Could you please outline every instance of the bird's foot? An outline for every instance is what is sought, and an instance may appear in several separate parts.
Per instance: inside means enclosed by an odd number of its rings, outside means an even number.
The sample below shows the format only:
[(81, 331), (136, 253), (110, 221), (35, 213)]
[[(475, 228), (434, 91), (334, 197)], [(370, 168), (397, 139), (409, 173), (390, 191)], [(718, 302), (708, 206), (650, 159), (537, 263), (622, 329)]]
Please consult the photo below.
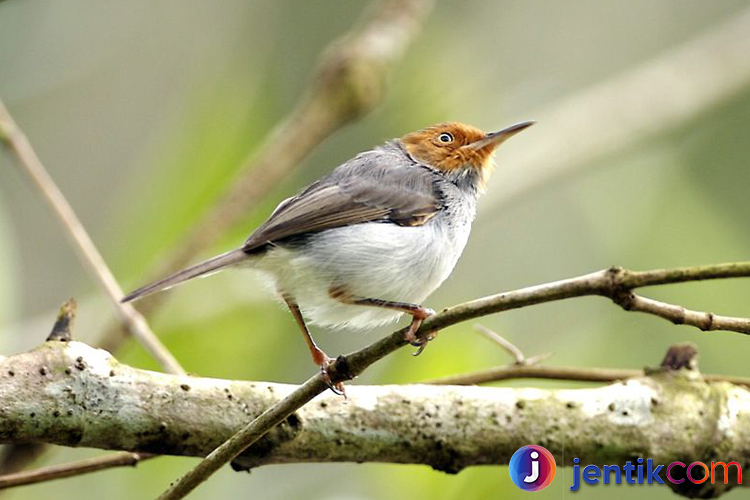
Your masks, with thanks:
[(335, 360), (335, 358), (328, 357), (322, 350), (318, 349), (313, 353), (314, 361), (320, 368), (322, 378), (324, 382), (333, 393), (346, 398), (345, 388), (343, 382), (333, 383), (330, 374), (329, 369)]
[(413, 319), (405, 335), (405, 339), (409, 344), (418, 348), (417, 351), (412, 355), (417, 356), (425, 349), (428, 342), (434, 339), (437, 335), (437, 330), (431, 331), (427, 335), (420, 339), (417, 339), (416, 334), (425, 319), (435, 314), (434, 310), (428, 308), (420, 307), (413, 315)]
[(437, 337), (438, 330), (434, 330), (429, 332), (426, 336), (420, 339), (416, 339), (409, 344), (418, 348), (412, 355), (417, 356), (421, 354), (424, 350), (429, 342), (433, 340)]
[[(333, 393), (337, 395), (342, 396), (346, 399), (346, 393), (345, 388), (343, 382), (333, 383), (331, 379), (330, 374), (328, 370), (328, 366), (321, 366), (321, 372), (324, 382)], [(330, 361), (332, 362), (335, 360), (331, 359)]]

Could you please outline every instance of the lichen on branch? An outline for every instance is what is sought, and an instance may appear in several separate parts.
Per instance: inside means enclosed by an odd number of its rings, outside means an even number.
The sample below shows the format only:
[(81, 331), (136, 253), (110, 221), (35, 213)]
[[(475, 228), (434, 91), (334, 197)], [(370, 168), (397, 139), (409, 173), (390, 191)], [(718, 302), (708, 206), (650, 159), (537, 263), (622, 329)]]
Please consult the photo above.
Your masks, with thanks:
[[(708, 461), (716, 457), (750, 464), (750, 390), (725, 382), (705, 382), (695, 370), (683, 369), (676, 371), (660, 368), (641, 376), (597, 388), (547, 390), (528, 388), (433, 386), (428, 385), (350, 386), (347, 400), (329, 393), (318, 396), (248, 449), (233, 463), (237, 469), (272, 464), (308, 462), (379, 462), (424, 464), (452, 474), (472, 465), (505, 465), (516, 448), (532, 442), (547, 447), (560, 462), (570, 465), (576, 456), (585, 464), (623, 463), (638, 456), (652, 458), (658, 463)], [(108, 353), (79, 342), (53, 340), (33, 350), (0, 360), (0, 443), (33, 442), (176, 455), (205, 456), (252, 419), (297, 388), (293, 385), (213, 379), (157, 373), (123, 365)]]

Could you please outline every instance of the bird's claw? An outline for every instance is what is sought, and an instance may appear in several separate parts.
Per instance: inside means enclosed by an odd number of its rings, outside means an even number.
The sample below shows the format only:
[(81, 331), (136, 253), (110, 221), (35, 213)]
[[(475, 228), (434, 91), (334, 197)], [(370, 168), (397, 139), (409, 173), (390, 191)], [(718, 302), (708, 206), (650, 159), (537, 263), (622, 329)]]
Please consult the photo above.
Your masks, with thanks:
[(420, 339), (416, 339), (409, 342), (411, 345), (418, 348), (412, 355), (415, 356), (419, 356), (424, 350), (427, 346), (428, 342), (432, 341), (437, 337), (438, 331), (437, 330), (429, 332), (425, 337)]
[(417, 356), (423, 352), (428, 342), (434, 339), (437, 335), (437, 330), (430, 332), (425, 336), (423, 338), (417, 339), (416, 334), (423, 322), (426, 318), (435, 314), (434, 310), (427, 308), (423, 308), (419, 316), (415, 315), (405, 335), (405, 340), (411, 345), (418, 348), (413, 354), (413, 356)]
[(342, 396), (346, 399), (346, 393), (345, 388), (343, 382), (332, 383), (333, 382), (330, 376), (329, 369), (330, 365), (335, 361), (334, 358), (327, 358), (325, 363), (320, 365), (321, 374), (323, 381), (326, 385), (333, 393), (337, 395)]
[(313, 362), (320, 367), (321, 376), (323, 381), (331, 391), (338, 395), (346, 397), (344, 386), (342, 382), (333, 383), (330, 374), (330, 368), (336, 359), (330, 357), (316, 345), (312, 344), (311, 351)]

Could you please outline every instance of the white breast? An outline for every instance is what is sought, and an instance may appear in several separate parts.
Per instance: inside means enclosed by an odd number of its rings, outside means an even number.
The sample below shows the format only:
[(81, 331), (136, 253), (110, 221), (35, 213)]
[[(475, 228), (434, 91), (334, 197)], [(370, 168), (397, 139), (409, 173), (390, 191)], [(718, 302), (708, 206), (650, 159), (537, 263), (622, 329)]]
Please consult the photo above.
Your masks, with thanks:
[(278, 290), (291, 294), (297, 300), (306, 319), (317, 324), (335, 327), (368, 328), (393, 321), (403, 313), (378, 308), (343, 304), (329, 296), (330, 287), (342, 287), (354, 296), (420, 304), (449, 276), (462, 252), (468, 238), (473, 211), (461, 220), (452, 219), (450, 225), (444, 214), (439, 215), (424, 225), (417, 227), (405, 227), (390, 223), (369, 223), (353, 225), (324, 231), (311, 237), (302, 245), (291, 247), (278, 246), (268, 251), (253, 265), (270, 276)]

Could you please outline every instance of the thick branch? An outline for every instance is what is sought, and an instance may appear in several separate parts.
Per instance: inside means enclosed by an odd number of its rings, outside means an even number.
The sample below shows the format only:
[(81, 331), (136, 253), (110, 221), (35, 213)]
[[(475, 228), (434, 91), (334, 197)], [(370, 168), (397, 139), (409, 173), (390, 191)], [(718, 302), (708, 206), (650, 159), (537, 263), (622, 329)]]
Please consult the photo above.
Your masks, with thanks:
[[(712, 450), (721, 450), (721, 459), (750, 462), (750, 390), (724, 382), (707, 383), (692, 371), (668, 372), (657, 370), (647, 375), (595, 389), (555, 390), (434, 386), (350, 386), (348, 400), (327, 393), (297, 411), (238, 458), (235, 465), (245, 468), (268, 464), (304, 462), (378, 462), (427, 464), (441, 471), (456, 472), (470, 465), (505, 464), (517, 448), (532, 441), (548, 448), (560, 463), (571, 464), (573, 456), (585, 463), (623, 463), (638, 456), (654, 458), (657, 463), (716, 459)], [(106, 352), (77, 342), (50, 341), (30, 352), (0, 360), (0, 413), (0, 443), (27, 441), (123, 450), (134, 452), (204, 456), (257, 415), (295, 389), (292, 385), (210, 379), (154, 373), (120, 364)]]

